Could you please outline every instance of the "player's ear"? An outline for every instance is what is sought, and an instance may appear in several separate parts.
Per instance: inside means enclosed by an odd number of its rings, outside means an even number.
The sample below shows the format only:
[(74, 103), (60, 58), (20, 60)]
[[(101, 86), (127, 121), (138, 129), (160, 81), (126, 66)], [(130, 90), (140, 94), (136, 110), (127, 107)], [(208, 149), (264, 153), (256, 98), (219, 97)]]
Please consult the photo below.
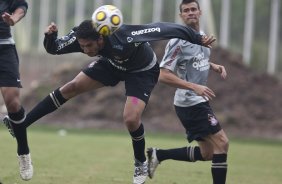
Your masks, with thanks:
[(179, 13), (179, 18), (182, 20), (184, 20), (184, 18), (182, 14), (182, 12)]

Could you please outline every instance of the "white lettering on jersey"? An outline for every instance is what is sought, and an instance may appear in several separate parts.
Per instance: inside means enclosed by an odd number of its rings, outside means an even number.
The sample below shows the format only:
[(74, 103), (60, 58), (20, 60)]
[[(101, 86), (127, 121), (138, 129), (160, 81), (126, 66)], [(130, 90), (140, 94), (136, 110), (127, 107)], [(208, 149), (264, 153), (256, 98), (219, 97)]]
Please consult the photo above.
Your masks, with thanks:
[(192, 64), (193, 68), (198, 69), (196, 70), (203, 71), (208, 70), (210, 66), (209, 61), (208, 59), (204, 59), (204, 53), (200, 53), (202, 54), (198, 54), (194, 59), (197, 60)]
[(88, 66), (90, 68), (94, 67), (95, 64), (99, 62), (96, 61), (91, 62)]
[(161, 32), (161, 31), (160, 27), (157, 27), (153, 28), (145, 29), (141, 30), (133, 31), (132, 30), (131, 35), (135, 36), (136, 35), (140, 35), (149, 33), (154, 32)]
[(116, 65), (111, 59), (108, 59), (108, 60), (110, 63), (111, 64), (116, 68), (119, 70), (124, 71), (128, 70), (124, 67)]
[(134, 44), (135, 46), (136, 47), (137, 47), (143, 43), (139, 42)]
[(75, 43), (76, 37), (74, 37), (72, 38), (66, 42), (59, 45), (58, 46), (58, 50), (60, 50), (69, 45), (73, 43), (74, 41)]
[(123, 50), (123, 46), (121, 45), (113, 45), (113, 48), (120, 50)]
[(121, 58), (115, 57), (113, 58), (115, 58), (114, 61), (120, 64), (122, 64), (128, 61), (130, 59), (126, 59), (122, 60)]

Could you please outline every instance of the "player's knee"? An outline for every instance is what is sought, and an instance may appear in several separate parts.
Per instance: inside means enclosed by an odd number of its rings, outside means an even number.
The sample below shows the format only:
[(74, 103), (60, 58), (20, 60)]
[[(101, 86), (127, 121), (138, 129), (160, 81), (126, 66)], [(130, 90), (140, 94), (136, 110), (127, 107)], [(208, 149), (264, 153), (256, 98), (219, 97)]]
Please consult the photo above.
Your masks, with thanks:
[(13, 113), (18, 112), (21, 107), (19, 100), (19, 99), (16, 98), (11, 100), (7, 102), (6, 101), (6, 105), (7, 111)]
[(227, 140), (229, 139), (225, 140), (223, 147), (226, 154), (228, 152), (229, 146), (229, 140)]
[(131, 113), (128, 113), (123, 115), (124, 122), (126, 125), (128, 129), (128, 130), (133, 131), (137, 129), (139, 124), (140, 118), (139, 120), (139, 116), (135, 113), (129, 114)]
[(60, 91), (63, 97), (67, 98), (68, 99), (69, 99), (77, 95), (78, 93), (79, 95), (79, 90), (78, 83), (74, 80), (73, 80), (69, 82), (62, 87), (61, 87)]
[(204, 161), (207, 161), (212, 160), (213, 156), (213, 150), (209, 151), (204, 151), (202, 152), (201, 150), (202, 157)]
[(201, 146), (200, 149), (201, 155), (204, 161), (207, 161), (212, 160), (213, 156), (213, 146), (208, 144), (204, 145), (206, 146)]
[(218, 142), (218, 146), (220, 150), (220, 152), (225, 153), (227, 154), (229, 147), (229, 141), (227, 137), (225, 136), (221, 136), (219, 141)]

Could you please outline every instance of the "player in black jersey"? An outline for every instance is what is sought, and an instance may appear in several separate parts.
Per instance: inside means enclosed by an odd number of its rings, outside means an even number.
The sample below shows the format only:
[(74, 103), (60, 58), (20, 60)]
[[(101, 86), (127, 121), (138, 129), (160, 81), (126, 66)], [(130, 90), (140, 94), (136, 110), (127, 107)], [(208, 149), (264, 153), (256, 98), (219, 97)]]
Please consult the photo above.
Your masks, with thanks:
[[(0, 87), (3, 98), (8, 114), (5, 118), (16, 124), (20, 124), (24, 121), (25, 117), (25, 111), (21, 104), (20, 99), (20, 93), (21, 83), (19, 69), (19, 61), (14, 39), (12, 38), (11, 31), (11, 26), (15, 25), (24, 17), (26, 13), (28, 8), (28, 3), (24, 0), (0, 0)], [(23, 180), (28, 180), (32, 178), (33, 172), (33, 168), (31, 163), (31, 159), (28, 146), (24, 139), (22, 142), (23, 146), (17, 150), (19, 162), (20, 170), (20, 175)], [(25, 132), (23, 130), (23, 135)]]
[[(77, 27), (71, 30), (69, 34), (58, 39), (57, 36), (57, 26), (53, 23), (48, 27), (45, 33), (44, 46), (47, 52), (53, 54), (63, 54), (77, 52), (81, 52), (91, 57), (95, 57), (90, 65), (82, 71), (71, 81), (52, 92), (29, 112), (22, 126), (16, 126), (11, 122), (14, 133), (18, 140), (26, 139), (26, 135), (21, 133), (24, 129), (37, 120), (46, 115), (56, 110), (70, 99), (82, 93), (107, 86), (115, 86), (121, 81), (125, 81), (125, 93), (127, 97), (125, 104), (123, 115), (125, 124), (131, 136), (133, 146), (135, 162), (135, 170), (133, 180), (133, 184), (144, 184), (147, 176), (147, 163), (145, 155), (145, 146), (144, 129), (141, 117), (153, 89), (158, 80), (159, 72), (159, 68), (155, 54), (147, 41), (173, 38), (176, 37), (188, 40), (193, 43), (208, 46), (215, 40), (213, 37), (203, 37), (199, 34), (195, 33), (192, 29), (172, 23), (157, 23), (145, 25), (124, 25), (118, 30), (110, 36), (103, 36), (97, 33), (93, 28), (91, 20), (85, 20)], [(21, 147), (21, 141), (17, 142)]]

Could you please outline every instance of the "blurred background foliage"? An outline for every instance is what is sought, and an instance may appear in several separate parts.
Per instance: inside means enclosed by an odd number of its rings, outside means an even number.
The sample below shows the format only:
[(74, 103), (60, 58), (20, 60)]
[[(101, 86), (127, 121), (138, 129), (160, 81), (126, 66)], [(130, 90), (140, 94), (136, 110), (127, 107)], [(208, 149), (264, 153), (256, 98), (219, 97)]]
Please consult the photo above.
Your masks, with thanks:
[[(267, 68), (270, 26), (271, 0), (255, 0), (254, 23), (254, 35), (252, 47), (251, 62), (250, 66), (259, 71), (263, 71)], [(40, 6), (43, 0), (26, 0), (31, 4), (28, 12), (32, 14), (30, 27), (29, 29), (25, 29), (26, 20), (22, 21), (21, 26), (18, 26), (20, 31), (16, 31), (15, 35), (16, 41), (20, 42), (18, 48), (20, 52), (30, 52), (35, 50), (44, 51), (41, 42), (37, 40), (42, 38), (44, 35), (40, 26), (40, 18), (42, 14)], [(229, 49), (236, 53), (241, 54), (242, 52), (244, 40), (244, 29), (246, 9), (246, 0), (230, 0), (230, 13), (229, 44), (228, 49)], [(141, 11), (140, 23), (142, 24), (151, 23), (154, 19), (154, 2), (158, 2), (158, 0), (122, 0), (122, 5), (121, 9), (124, 16), (124, 23), (129, 24), (134, 24), (133, 19), (137, 10)], [(66, 24), (63, 28), (58, 25), (60, 36), (67, 33), (70, 29), (74, 27), (76, 18), (75, 13), (77, 4), (84, 2), (84, 7), (83, 11), (84, 17), (80, 17), (80, 19), (90, 19), (93, 12), (99, 2), (105, 4), (115, 4), (116, 1), (112, 0), (106, 0), (102, 1), (94, 0), (66, 0), (66, 6), (64, 11), (66, 12)], [(180, 22), (180, 20), (175, 18), (178, 12), (178, 5), (181, 0), (162, 0), (160, 5), (162, 5), (161, 14), (161, 21), (170, 22)], [(211, 0), (212, 15), (214, 21), (215, 33), (218, 39), (220, 34), (221, 14), (223, 0)], [(48, 18), (48, 22), (46, 26), (51, 22), (56, 22), (58, 19), (58, 12), (57, 8), (59, 1), (55, 0), (45, 0), (43, 1), (48, 1), (49, 7)], [(278, 45), (278, 52), (276, 68), (276, 73), (278, 77), (281, 77), (282, 65), (282, 47)], [(22, 35), (28, 31), (32, 34), (29, 46), (25, 44), (25, 39)], [(282, 38), (281, 30), (282, 24), (280, 24), (279, 35), (279, 41), (281, 44)], [(134, 8), (134, 2), (140, 1), (141, 7)], [(282, 20), (282, 13), (280, 13), (280, 20)]]

